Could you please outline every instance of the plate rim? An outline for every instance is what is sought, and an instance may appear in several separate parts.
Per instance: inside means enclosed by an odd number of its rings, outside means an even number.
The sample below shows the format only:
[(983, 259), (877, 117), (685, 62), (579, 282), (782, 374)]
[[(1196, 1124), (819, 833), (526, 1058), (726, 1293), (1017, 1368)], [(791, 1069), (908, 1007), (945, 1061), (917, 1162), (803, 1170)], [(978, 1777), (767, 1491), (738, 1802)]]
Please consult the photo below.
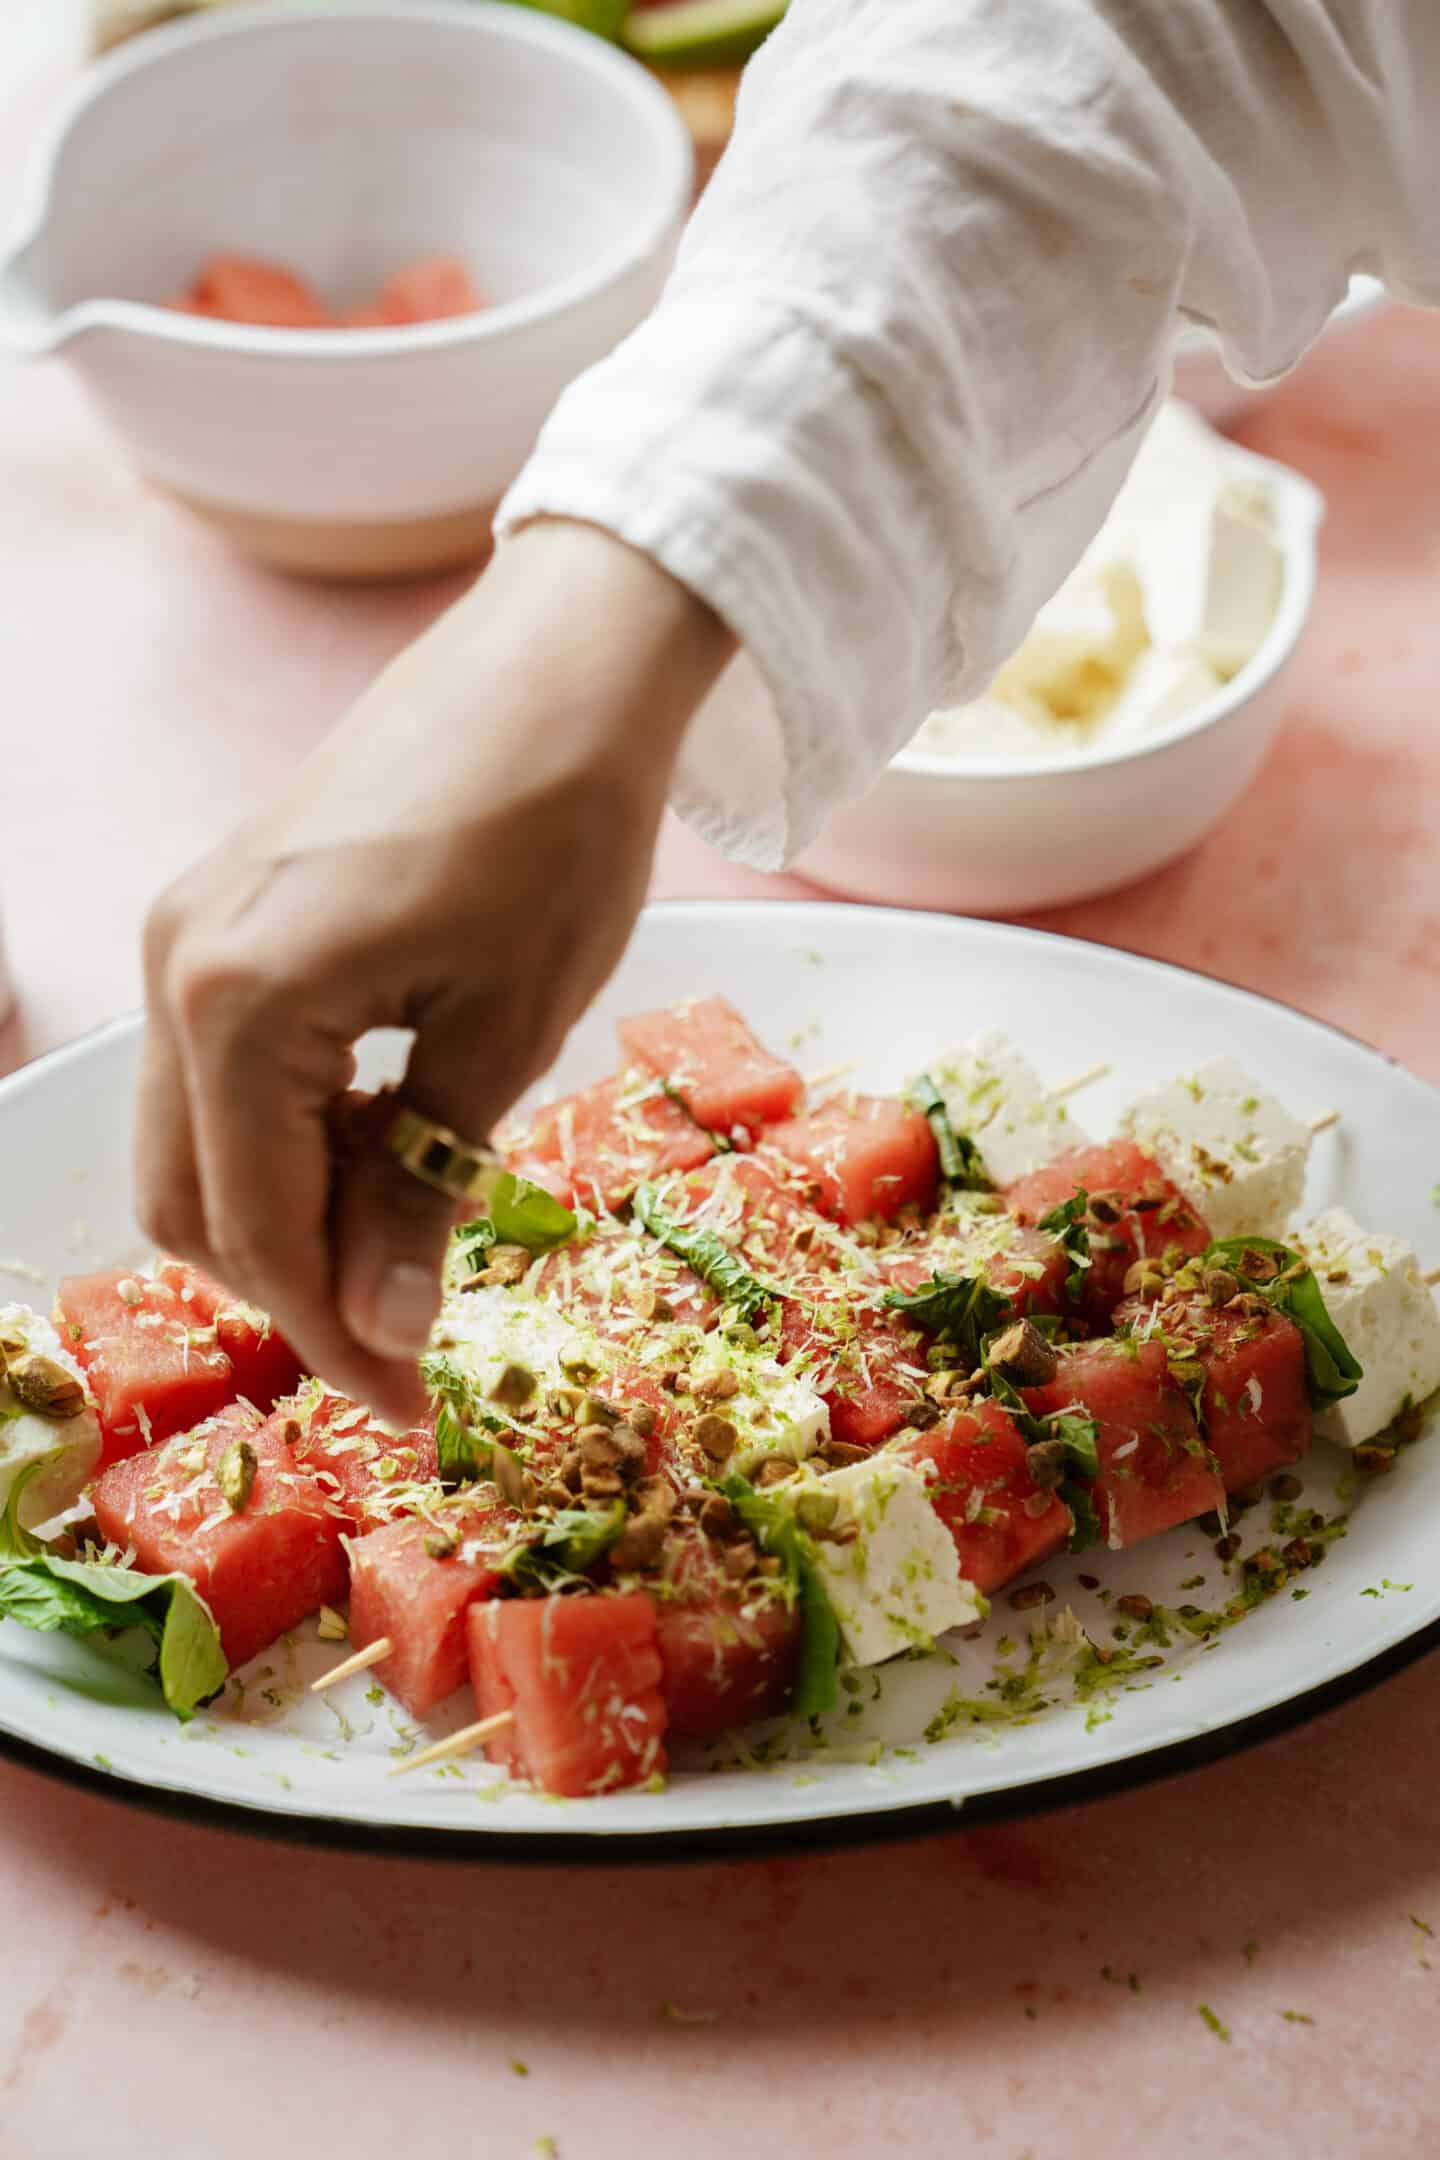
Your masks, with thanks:
[[(1231, 1757), (1337, 1710), (1440, 1649), (1440, 1620), (1434, 1618), (1299, 1694), (1218, 1726), (1104, 1762), (981, 1793), (757, 1824), (733, 1823), (705, 1827), (524, 1830), (380, 1822), (198, 1793), (109, 1771), (0, 1728), (0, 1760), (140, 1811), (307, 1848), (399, 1858), (533, 1865), (606, 1864), (619, 1854), (644, 1865), (862, 1848), (1042, 1814), (1135, 1790)], [(1440, 1103), (1440, 1088), (1352, 1030), (1207, 970), (1029, 924), (826, 899), (775, 899), (756, 896), (648, 901), (637, 921), (783, 910), (796, 918), (885, 918), (902, 927), (923, 924), (978, 930), (982, 936), (1080, 948), (1170, 978), (1208, 983), (1326, 1033), (1361, 1051)], [(0, 1109), (48, 1069), (141, 1026), (144, 1008), (131, 1008), (26, 1061), (0, 1080)]]

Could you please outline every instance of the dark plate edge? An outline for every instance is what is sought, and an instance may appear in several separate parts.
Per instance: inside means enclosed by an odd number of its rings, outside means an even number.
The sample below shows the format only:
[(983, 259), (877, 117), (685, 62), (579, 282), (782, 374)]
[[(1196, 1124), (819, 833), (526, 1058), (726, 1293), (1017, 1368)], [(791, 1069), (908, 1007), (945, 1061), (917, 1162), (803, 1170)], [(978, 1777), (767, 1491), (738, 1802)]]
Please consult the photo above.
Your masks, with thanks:
[(1223, 1760), (1298, 1728), (1345, 1705), (1440, 1648), (1440, 1621), (1434, 1621), (1343, 1675), (1249, 1717), (1129, 1758), (957, 1802), (933, 1801), (860, 1815), (824, 1816), (786, 1824), (720, 1827), (706, 1830), (610, 1833), (516, 1833), (360, 1823), (263, 1809), (140, 1784), (61, 1756), (0, 1731), (0, 1758), (88, 1793), (186, 1823), (323, 1850), (397, 1858), (530, 1865), (662, 1865), (692, 1859), (741, 1861), (799, 1853), (857, 1849), (1027, 1818), (1135, 1790)]

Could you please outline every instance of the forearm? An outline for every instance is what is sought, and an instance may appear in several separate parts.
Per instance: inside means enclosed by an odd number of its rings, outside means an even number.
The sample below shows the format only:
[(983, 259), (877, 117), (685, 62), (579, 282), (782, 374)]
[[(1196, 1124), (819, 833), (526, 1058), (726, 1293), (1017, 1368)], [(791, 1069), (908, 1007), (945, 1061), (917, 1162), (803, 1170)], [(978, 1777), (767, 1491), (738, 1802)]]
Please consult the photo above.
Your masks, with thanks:
[(1375, 266), (1420, 298), (1435, 282), (1440, 129), (1416, 123), (1414, 81), (1440, 80), (1440, 23), (1426, 6), (1313, 0), (1029, 0), (799, 0), (745, 82), (735, 143), (695, 219), (667, 297), (648, 325), (563, 400), (504, 514), (511, 526), (544, 509), (586, 516), (619, 532), (708, 599), (740, 635), (769, 699), (732, 693), (693, 733), (681, 766), (681, 802), (720, 841), (769, 862), (803, 843), (833, 801), (859, 790), (933, 703), (973, 693), (1014, 645), (1103, 517), (1160, 392), (1178, 314), (1217, 323), (1233, 366), (1257, 378), (1282, 372), (1321, 328), (1352, 267)]

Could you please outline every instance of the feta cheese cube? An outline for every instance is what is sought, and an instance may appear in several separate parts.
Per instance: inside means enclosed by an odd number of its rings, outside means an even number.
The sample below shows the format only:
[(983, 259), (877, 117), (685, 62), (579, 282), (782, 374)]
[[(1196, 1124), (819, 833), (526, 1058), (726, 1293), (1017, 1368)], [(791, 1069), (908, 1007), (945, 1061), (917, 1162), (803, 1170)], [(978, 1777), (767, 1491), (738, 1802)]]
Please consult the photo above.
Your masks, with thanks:
[(978, 1148), (986, 1174), (996, 1187), (1004, 1187), (1048, 1162), (1068, 1148), (1086, 1144), (1088, 1137), (1062, 1103), (1054, 1102), (1037, 1072), (1002, 1032), (993, 1029), (982, 1032), (963, 1047), (945, 1055), (929, 1069), (955, 1131), (968, 1136)]
[(1110, 705), (1148, 639), (1140, 580), (1130, 562), (1111, 560), (1078, 569), (1042, 607), (1021, 647), (998, 672), (991, 686), (990, 696), (1022, 707), (1037, 701), (1059, 720), (1090, 720)]
[(1310, 1136), (1308, 1128), (1259, 1087), (1235, 1060), (1224, 1056), (1140, 1098), (1121, 1115), (1120, 1127), (1154, 1158), (1209, 1224), (1217, 1240), (1244, 1234), (1279, 1236), (1302, 1200)]
[(807, 1460), (830, 1435), (829, 1409), (809, 1379), (793, 1374), (772, 1356), (740, 1350), (713, 1337), (707, 1337), (689, 1369), (690, 1387), (723, 1368), (739, 1382), (738, 1392), (719, 1401), (715, 1407), (737, 1430), (736, 1448), (726, 1467), (748, 1477), (766, 1458), (775, 1457), (799, 1463)]
[(923, 1476), (909, 1465), (878, 1456), (823, 1477), (813, 1488), (835, 1496), (840, 1504), (835, 1527), (856, 1524), (859, 1534), (851, 1543), (816, 1542), (819, 1562), (848, 1658), (857, 1665), (871, 1665), (912, 1647), (928, 1648), (939, 1635), (982, 1618), (987, 1606), (972, 1584), (961, 1577), (954, 1541), (930, 1502)]
[(1440, 1312), (1433, 1291), (1425, 1284), (1415, 1251), (1398, 1237), (1366, 1231), (1344, 1210), (1333, 1207), (1294, 1232), (1290, 1242), (1310, 1260), (1328, 1312), (1364, 1372), (1355, 1394), (1322, 1413), (1316, 1429), (1342, 1446), (1356, 1447), (1383, 1431), (1407, 1402), (1421, 1403), (1440, 1386)]
[[(18, 1508), (19, 1520), (28, 1529), (45, 1523), (76, 1501), (95, 1470), (102, 1448), (96, 1412), (89, 1404), (77, 1417), (58, 1421), (23, 1409), (7, 1386), (0, 1382), (0, 1511), (7, 1506), (16, 1480), (32, 1465), (54, 1458), (30, 1480)], [(0, 1332), (21, 1337), (29, 1352), (52, 1360), (84, 1385), (83, 1372), (47, 1318), (20, 1304), (0, 1306)]]
[[(590, 1358), (598, 1368), (603, 1360), (593, 1338), (560, 1310), (520, 1286), (494, 1285), (448, 1297), (432, 1337), (432, 1349), (449, 1358), (479, 1395), (514, 1413), (521, 1423), (543, 1404), (543, 1390), (571, 1379), (560, 1359)], [(534, 1389), (522, 1402), (504, 1376), (515, 1368), (534, 1379)]]

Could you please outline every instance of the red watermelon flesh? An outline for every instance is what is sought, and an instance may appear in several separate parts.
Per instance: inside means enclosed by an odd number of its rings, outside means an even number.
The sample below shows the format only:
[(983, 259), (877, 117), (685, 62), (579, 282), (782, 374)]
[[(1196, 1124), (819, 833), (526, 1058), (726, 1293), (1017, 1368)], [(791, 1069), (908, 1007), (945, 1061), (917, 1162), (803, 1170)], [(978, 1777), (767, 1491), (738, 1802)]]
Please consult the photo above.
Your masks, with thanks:
[(1071, 1529), (1070, 1511), (1058, 1497), (1042, 1493), (1028, 1467), (1027, 1442), (1008, 1412), (997, 1402), (984, 1401), (944, 1423), (896, 1441), (893, 1452), (925, 1473), (931, 1500), (954, 1538), (962, 1574), (986, 1595), (1065, 1548)]
[(238, 1395), (268, 1412), (280, 1397), (293, 1394), (303, 1374), (298, 1356), (262, 1310), (232, 1296), (219, 1282), (198, 1268), (176, 1260), (164, 1260), (155, 1268), (156, 1278), (172, 1287), (190, 1312), (201, 1324), (215, 1327), (217, 1343), (231, 1360)]
[(490, 1601), (470, 1606), (467, 1623), (471, 1672), (479, 1718), (505, 1708), (513, 1711), (513, 1725), (485, 1745), (491, 1758), (546, 1792), (571, 1796), (595, 1795), (642, 1783), (665, 1772), (665, 1714), (654, 1602), (642, 1592)]
[(664, 1562), (663, 1592), (656, 1604), (656, 1632), (669, 1737), (711, 1739), (732, 1728), (784, 1713), (793, 1693), (800, 1632), (800, 1610), (764, 1577), (739, 1585), (725, 1575), (718, 1548), (697, 1531), (673, 1539)]
[(1121, 1341), (1106, 1338), (1061, 1349), (1058, 1377), (1045, 1387), (1025, 1391), (1027, 1405), (1039, 1415), (1070, 1408), (1095, 1420), (1100, 1468), (1093, 1495), (1102, 1534), (1113, 1550), (1128, 1546), (1223, 1505), (1223, 1485), (1182, 1390), (1171, 1376), (1165, 1348), (1158, 1342)]
[[(137, 1566), (151, 1573), (180, 1572), (192, 1581), (217, 1622), (227, 1663), (240, 1666), (320, 1606), (343, 1596), (347, 1580), (341, 1519), (329, 1506), (312, 1477), (297, 1466), (275, 1418), (267, 1421), (243, 1405), (232, 1405), (198, 1427), (146, 1453), (114, 1464), (100, 1478), (92, 1491), (96, 1521), (103, 1535), (122, 1548), (134, 1548)], [(238, 1440), (247, 1440), (256, 1457), (255, 1478), (242, 1508), (232, 1512), (214, 1475), (222, 1454)]]
[(528, 1125), (514, 1135), (506, 1152), (537, 1164), (547, 1187), (571, 1206), (578, 1203), (596, 1212), (614, 1211), (627, 1201), (639, 1183), (670, 1172), (693, 1169), (714, 1153), (714, 1142), (681, 1107), (664, 1094), (650, 1075), (615, 1074), (588, 1090), (538, 1110)]
[(804, 1174), (819, 1211), (847, 1225), (875, 1219), (890, 1221), (909, 1205), (928, 1210), (934, 1203), (938, 1180), (938, 1158), (934, 1137), (926, 1118), (897, 1099), (847, 1094), (809, 1114), (767, 1127), (764, 1139), (765, 1150)]
[[(464, 1617), (474, 1601), (492, 1596), (502, 1580), (497, 1568), (518, 1517), (498, 1500), (458, 1515), (447, 1507), (433, 1522), (418, 1518), (400, 1519), (371, 1531), (351, 1544), (350, 1642), (355, 1650), (387, 1636), (394, 1648), (374, 1669), (376, 1677), (417, 1717), (422, 1717), (462, 1685), (469, 1669)], [(461, 1541), (454, 1552), (441, 1558), (434, 1549), (441, 1536), (457, 1535)]]
[(1209, 1447), (1218, 1464), (1227, 1494), (1244, 1490), (1305, 1456), (1313, 1442), (1314, 1414), (1309, 1399), (1304, 1338), (1289, 1317), (1271, 1307), (1251, 1312), (1211, 1306), (1204, 1297), (1189, 1297), (1161, 1306), (1129, 1300), (1116, 1311), (1117, 1327), (1142, 1334), (1158, 1328), (1181, 1355), (1195, 1358), (1206, 1372), (1199, 1409)]
[(277, 1407), (297, 1459), (311, 1474), (351, 1527), (365, 1532), (393, 1520), (398, 1509), (415, 1499), (414, 1487), (438, 1480), (439, 1465), (433, 1428), (423, 1426), (398, 1434), (374, 1420), (368, 1409), (315, 1383)]
[(1129, 1140), (1073, 1149), (1011, 1185), (1004, 1195), (1007, 1207), (1023, 1225), (1032, 1226), (1083, 1189), (1089, 1195), (1090, 1211), (1086, 1219), (1090, 1245), (1090, 1264), (1085, 1274), (1080, 1309), (1093, 1324), (1105, 1325), (1125, 1292), (1125, 1278), (1132, 1265), (1141, 1258), (1188, 1257), (1204, 1253), (1211, 1241), (1209, 1227), (1151, 1157)]
[(624, 1055), (672, 1086), (698, 1124), (736, 1138), (751, 1137), (764, 1126), (793, 1112), (804, 1089), (800, 1073), (765, 1050), (736, 1009), (721, 997), (690, 1000), (674, 1008), (633, 1016), (618, 1023)]
[(238, 1390), (232, 1361), (169, 1284), (119, 1269), (63, 1279), (57, 1290), (54, 1325), (83, 1368), (96, 1403), (103, 1441), (102, 1464), (115, 1462), (171, 1435), (191, 1429), (234, 1398)]

